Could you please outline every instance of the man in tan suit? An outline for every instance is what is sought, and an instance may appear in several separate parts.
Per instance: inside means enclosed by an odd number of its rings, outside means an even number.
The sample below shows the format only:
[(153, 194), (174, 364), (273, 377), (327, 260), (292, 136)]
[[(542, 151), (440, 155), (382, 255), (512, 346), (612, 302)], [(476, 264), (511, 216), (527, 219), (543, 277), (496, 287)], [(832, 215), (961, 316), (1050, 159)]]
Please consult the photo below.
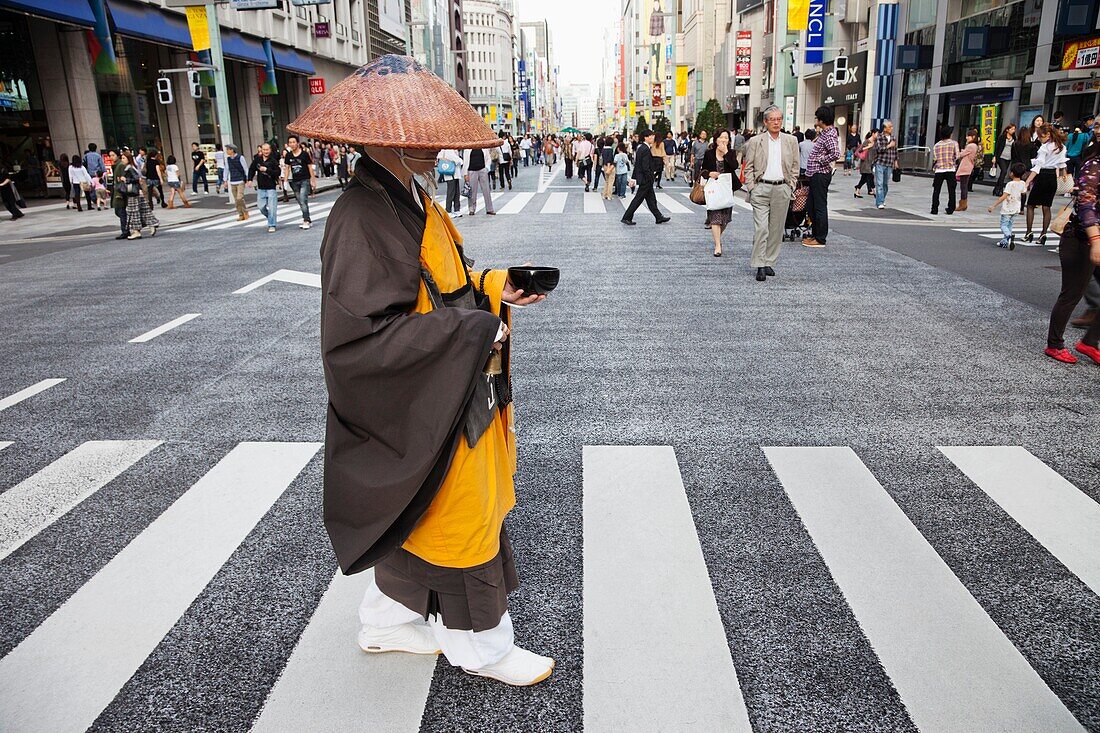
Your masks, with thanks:
[(799, 169), (799, 154), (797, 140), (793, 135), (781, 132), (783, 114), (777, 106), (769, 106), (763, 114), (766, 131), (751, 138), (744, 146), (744, 180), (754, 219), (754, 241), (750, 266), (757, 268), (756, 278), (759, 282), (775, 275), (774, 266), (779, 254), (787, 210), (793, 197)]

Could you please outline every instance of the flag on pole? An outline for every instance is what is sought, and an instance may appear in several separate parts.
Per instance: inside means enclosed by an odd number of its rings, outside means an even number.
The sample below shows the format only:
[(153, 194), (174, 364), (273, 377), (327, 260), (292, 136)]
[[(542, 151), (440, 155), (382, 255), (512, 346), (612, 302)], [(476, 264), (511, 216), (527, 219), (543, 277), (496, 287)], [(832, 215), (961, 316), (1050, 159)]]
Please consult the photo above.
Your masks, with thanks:
[(263, 68), (257, 70), (259, 81), (259, 90), (261, 95), (274, 95), (278, 94), (277, 82), (275, 74), (275, 64), (272, 44), (269, 39), (263, 39), (262, 43), (265, 55), (265, 64)]
[(787, 30), (791, 31), (808, 30), (810, 0), (789, 0), (787, 16)]
[(206, 6), (187, 6), (185, 10), (192, 43), (193, 50), (198, 51), (210, 50), (211, 45), (210, 41), (209, 24)]
[(89, 0), (95, 20), (94, 28), (86, 32), (87, 40), (92, 61), (92, 66), (95, 73), (104, 74), (118, 74), (117, 58), (113, 46), (113, 42), (105, 4), (105, 0)]

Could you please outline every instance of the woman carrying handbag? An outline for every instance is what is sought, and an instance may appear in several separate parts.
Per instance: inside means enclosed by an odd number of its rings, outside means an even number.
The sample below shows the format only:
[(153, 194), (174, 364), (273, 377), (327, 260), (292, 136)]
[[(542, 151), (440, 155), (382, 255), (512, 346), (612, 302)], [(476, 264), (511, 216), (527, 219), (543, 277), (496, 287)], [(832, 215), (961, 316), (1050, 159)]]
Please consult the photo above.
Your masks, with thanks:
[(958, 164), (955, 176), (960, 189), (959, 201), (955, 211), (966, 211), (968, 207), (968, 184), (973, 173), (978, 153), (977, 141), (979, 137), (978, 131), (974, 128), (967, 130), (964, 146), (957, 154)]
[[(730, 149), (730, 133), (726, 130), (720, 130), (715, 134), (714, 141), (705, 154), (701, 167), (700, 180), (696, 182), (696, 187), (705, 180), (704, 193), (704, 200), (707, 206), (707, 215), (705, 226), (710, 228), (714, 243), (714, 256), (719, 258), (722, 254), (721, 235), (732, 219), (732, 199), (729, 207), (713, 208), (706, 193), (706, 188), (714, 188), (720, 185), (719, 181), (730, 180), (728, 193), (731, 200), (733, 192), (742, 187), (738, 175), (738, 166), (735, 153)], [(693, 190), (692, 200), (696, 202), (696, 196)], [(719, 179), (724, 174), (727, 179)]]

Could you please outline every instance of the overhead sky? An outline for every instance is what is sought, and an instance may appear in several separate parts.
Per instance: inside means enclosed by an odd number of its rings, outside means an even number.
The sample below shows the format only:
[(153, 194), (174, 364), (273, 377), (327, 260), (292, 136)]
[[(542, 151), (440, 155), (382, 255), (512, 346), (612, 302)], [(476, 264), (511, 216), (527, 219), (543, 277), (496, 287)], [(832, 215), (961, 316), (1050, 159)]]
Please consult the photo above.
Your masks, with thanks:
[(559, 84), (584, 83), (599, 84), (604, 50), (604, 28), (613, 34), (617, 27), (621, 6), (620, 0), (554, 0), (550, 3), (543, 0), (515, 0), (516, 13), (519, 20), (523, 22), (544, 19), (549, 22), (554, 50), (555, 62), (559, 68)]

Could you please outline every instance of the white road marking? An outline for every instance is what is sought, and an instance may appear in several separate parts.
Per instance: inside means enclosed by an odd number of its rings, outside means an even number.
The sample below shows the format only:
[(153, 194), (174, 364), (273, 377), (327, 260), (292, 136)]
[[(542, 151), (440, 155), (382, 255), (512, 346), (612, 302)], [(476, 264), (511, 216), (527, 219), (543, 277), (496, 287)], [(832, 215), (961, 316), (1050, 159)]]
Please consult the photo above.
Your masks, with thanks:
[(584, 630), (583, 694), (585, 730), (591, 733), (610, 731), (675, 731), (688, 729), (704, 731), (752, 731), (673, 449), (666, 446), (585, 446), (583, 450)]
[(985, 233), (1000, 232), (1000, 228), (952, 228), (952, 231), (963, 233)]
[(742, 208), (747, 210), (752, 211), (753, 207), (749, 202), (740, 198), (735, 197), (735, 201), (736, 205)]
[(241, 443), (139, 535), (0, 662), (0, 719), (13, 729), (29, 733), (55, 733), (86, 730), (102, 712), (321, 446), (317, 443)]
[(568, 194), (556, 192), (549, 194), (540, 212), (543, 214), (559, 214), (563, 213), (567, 202)]
[(683, 205), (668, 194), (664, 193), (657, 193), (658, 204), (670, 214), (687, 214), (692, 213), (691, 210)]
[(127, 343), (144, 343), (162, 334), (194, 319), (200, 316), (200, 313), (189, 313), (173, 320), (132, 339)]
[[(296, 215), (300, 221), (301, 215), (299, 206), (296, 203), (291, 205), (285, 205), (279, 206), (276, 212), (276, 216), (277, 224), (286, 222), (283, 220)], [(258, 214), (258, 221), (254, 221), (250, 220), (245, 224), (246, 228), (267, 227), (267, 218), (261, 214)]]
[(846, 447), (769, 447), (762, 449), (918, 729), (926, 733), (956, 731), (1083, 731), (1081, 726), (1006, 637), (851, 449)]
[(500, 215), (508, 215), (519, 214), (535, 195), (533, 192), (523, 192), (518, 193), (501, 208), (496, 212)]
[(237, 214), (231, 216), (208, 219), (178, 227), (174, 227), (167, 231), (178, 232), (184, 232), (207, 228), (219, 224), (237, 220)]
[(603, 201), (599, 194), (595, 193), (582, 193), (583, 211), (585, 214), (606, 213)]
[(35, 384), (0, 400), (0, 412), (19, 403), (37, 394), (65, 381), (65, 378), (52, 378), (42, 380)]
[(318, 721), (324, 721), (324, 730), (341, 731), (361, 730), (367, 720), (372, 730), (400, 733), (418, 733), (438, 658), (433, 655), (394, 654), (368, 654), (359, 649), (355, 638), (359, 627), (358, 606), (374, 572), (369, 570), (352, 576), (337, 573), (309, 622), (279, 679), (270, 692), (260, 715), (251, 729), (252, 733), (277, 733), (318, 730)]
[(321, 288), (320, 275), (285, 269), (280, 269), (274, 273), (259, 279), (233, 292), (233, 294), (242, 294), (250, 292), (272, 281), (279, 281), (319, 288)]
[(0, 441), (0, 450), (2, 450), (15, 443), (12, 441)]
[(1095, 593), (1100, 594), (1100, 505), (1022, 447), (994, 446), (966, 447), (942, 446), (938, 449), (1020, 525)]
[(541, 194), (545, 192), (547, 188), (562, 169), (564, 165), (560, 163), (552, 167), (552, 172), (547, 176), (545, 166), (540, 166), (540, 177), (537, 192)]
[(36, 473), (0, 495), (0, 559), (6, 557), (81, 502), (109, 483), (159, 445), (160, 441), (90, 441), (82, 444)]

